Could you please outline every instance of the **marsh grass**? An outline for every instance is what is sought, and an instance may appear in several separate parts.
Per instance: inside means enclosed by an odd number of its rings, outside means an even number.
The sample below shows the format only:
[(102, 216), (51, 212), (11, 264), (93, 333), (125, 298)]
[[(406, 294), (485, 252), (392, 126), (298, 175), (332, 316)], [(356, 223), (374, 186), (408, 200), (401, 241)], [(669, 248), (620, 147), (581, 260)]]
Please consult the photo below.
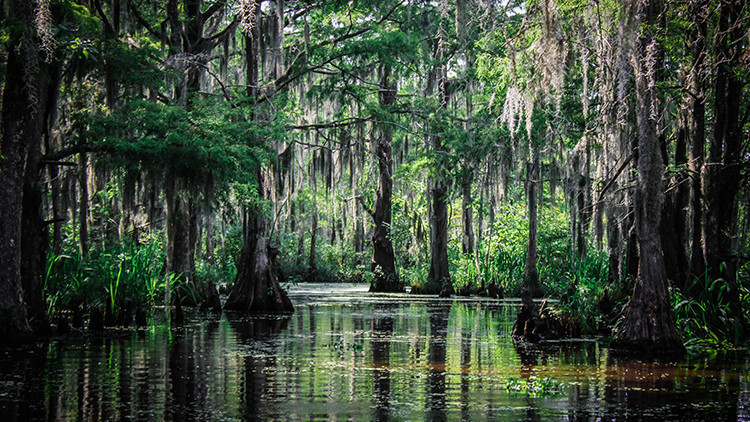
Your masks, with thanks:
[(62, 310), (73, 310), (82, 306), (93, 306), (102, 307), (109, 304), (113, 310), (126, 304), (152, 306), (157, 304), (164, 296), (167, 283), (175, 281), (176, 277), (165, 277), (162, 273), (165, 256), (163, 248), (158, 242), (139, 245), (122, 245), (106, 250), (93, 250), (84, 256), (78, 253), (63, 255), (50, 255), (43, 284), (43, 290), (47, 303), (50, 316)]

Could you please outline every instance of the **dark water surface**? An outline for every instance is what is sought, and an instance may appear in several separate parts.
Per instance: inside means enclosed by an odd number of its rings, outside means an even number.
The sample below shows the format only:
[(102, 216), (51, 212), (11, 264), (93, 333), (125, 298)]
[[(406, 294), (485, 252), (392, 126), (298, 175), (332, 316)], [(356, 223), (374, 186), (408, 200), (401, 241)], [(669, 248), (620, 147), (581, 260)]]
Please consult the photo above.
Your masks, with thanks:
[[(0, 345), (0, 421), (61, 420), (453, 420), (671, 420), (750, 421), (750, 361), (746, 354), (688, 358), (678, 363), (651, 363), (614, 359), (602, 345), (586, 340), (552, 343), (541, 349), (514, 347), (510, 334), (518, 303), (481, 300), (446, 300), (405, 295), (372, 295), (362, 285), (298, 285), (290, 291), (297, 311), (290, 317), (242, 317), (230, 314), (219, 317), (195, 313), (182, 328), (170, 330), (162, 314), (154, 315), (155, 326), (145, 331), (124, 330), (110, 337), (79, 337), (21, 346)], [(559, 393), (536, 395), (507, 391), (509, 380), (543, 379), (550, 376), (561, 385)]]

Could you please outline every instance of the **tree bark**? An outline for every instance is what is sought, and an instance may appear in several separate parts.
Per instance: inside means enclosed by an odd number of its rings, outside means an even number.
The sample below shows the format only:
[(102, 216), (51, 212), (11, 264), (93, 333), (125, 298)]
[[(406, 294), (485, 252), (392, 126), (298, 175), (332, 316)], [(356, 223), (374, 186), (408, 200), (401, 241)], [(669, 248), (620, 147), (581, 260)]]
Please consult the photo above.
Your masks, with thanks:
[(744, 2), (739, 0), (727, 0), (720, 3), (719, 20), (715, 42), (716, 57), (714, 61), (717, 65), (714, 94), (714, 132), (708, 147), (708, 161), (702, 168), (703, 219), (702, 224), (702, 243), (707, 275), (711, 281), (721, 278), (726, 282), (728, 299), (736, 321), (743, 331), (748, 328), (740, 303), (740, 291), (737, 281), (737, 257), (733, 250), (734, 225), (736, 218), (736, 210), (735, 199), (742, 185), (743, 175), (743, 118), (739, 112), (742, 100), (743, 84), (736, 70), (744, 66), (742, 62), (744, 50), (741, 41), (745, 34), (745, 28), (741, 25)]
[(473, 172), (467, 166), (465, 166), (461, 185), (462, 195), (462, 222), (463, 226), (462, 239), (462, 253), (473, 257), (475, 245), (473, 214), (473, 201), (471, 191), (473, 176)]
[[(235, 310), (248, 313), (267, 312), (279, 313), (284, 312), (293, 312), (294, 308), (286, 293), (281, 287), (279, 281), (278, 250), (268, 244), (267, 236), (271, 224), (258, 205), (252, 207), (247, 214), (247, 222), (243, 236), (244, 240), (235, 283), (224, 307), (225, 310)], [(258, 71), (260, 48), (260, 26), (255, 24), (250, 34), (245, 36), (247, 59), (247, 82), (250, 101), (257, 104), (258, 86)], [(265, 177), (265, 170), (261, 169), (256, 173), (260, 201), (270, 198), (275, 187), (270, 182), (270, 177)], [(256, 1), (255, 14), (255, 22), (260, 22), (261, 1)], [(252, 119), (257, 119), (258, 115), (253, 113)]]
[[(443, 139), (437, 135), (431, 135), (433, 146), (436, 158), (436, 176), (432, 182), (432, 208), (430, 234), (430, 268), (426, 285), (422, 288), (424, 293), (438, 293), (442, 297), (449, 297), (454, 291), (449, 271), (448, 248), (448, 208), (450, 199), (448, 193), (448, 180), (446, 180), (446, 157), (448, 152)], [(447, 69), (445, 62), (445, 54), (447, 34), (442, 23), (439, 22), (435, 55), (436, 62), (440, 65), (435, 69), (437, 75), (438, 97), (439, 107), (443, 113), (447, 110), (449, 101)], [(446, 3), (441, 1), (441, 18), (446, 20), (448, 7)]]
[[(433, 182), (432, 193), (432, 209), (430, 233), (430, 269), (426, 285), (422, 289), (423, 293), (431, 294), (438, 293), (442, 297), (449, 297), (454, 291), (449, 271), (448, 248), (448, 209), (449, 201), (447, 180), (440, 174), (444, 174), (446, 148), (439, 136), (433, 136), (433, 147), (437, 156), (438, 175)], [(438, 70), (439, 75), (438, 79), (440, 106), (443, 110), (447, 109), (448, 100), (447, 87), (448, 83), (445, 66), (441, 66)], [(439, 57), (443, 54), (438, 52)]]
[(43, 296), (41, 283), (47, 264), (47, 254), (49, 247), (49, 238), (46, 224), (42, 214), (42, 206), (43, 194), (40, 181), (42, 176), (41, 161), (41, 140), (43, 128), (43, 124), (37, 124), (36, 133), (31, 134), (35, 139), (29, 147), (27, 156), (23, 190), (22, 208), (21, 273), (24, 300), (30, 325), (36, 334), (49, 332), (49, 322), (46, 312), (46, 304)]
[(190, 226), (191, 220), (188, 200), (184, 182), (177, 177), (172, 180), (167, 181), (167, 187), (165, 191), (167, 202), (167, 264), (168, 272), (175, 274), (179, 288), (174, 291), (175, 296), (171, 298), (172, 302), (179, 301), (182, 305), (193, 306), (197, 304), (196, 291), (193, 279), (193, 269), (191, 265)]
[[(278, 275), (279, 271), (277, 262), (278, 250), (267, 243), (267, 238), (269, 223), (261, 210), (256, 207), (248, 211), (245, 238), (238, 266), (237, 278), (224, 308), (226, 310), (233, 310), (252, 313), (270, 312), (274, 313), (293, 312), (294, 308), (285, 291), (281, 288)], [(262, 193), (262, 176), (258, 177)]]
[(544, 292), (539, 282), (537, 266), (538, 257), (537, 250), (537, 226), (538, 218), (537, 195), (537, 183), (539, 163), (538, 153), (534, 145), (530, 145), (531, 155), (527, 168), (527, 181), (526, 185), (528, 202), (527, 207), (529, 227), (528, 238), (527, 253), (524, 271), (524, 285), (531, 293), (533, 297), (539, 297), (543, 296)]
[[(356, 128), (357, 137), (351, 159), (350, 173), (352, 197), (356, 197), (359, 183), (359, 175), (363, 170), (363, 163), (361, 146), (364, 142), (364, 128), (362, 123), (357, 123)], [(364, 217), (362, 211), (363, 206), (360, 203), (360, 201), (353, 201), (354, 231), (354, 249), (359, 261), (359, 254), (364, 251)]]
[[(310, 234), (310, 243), (309, 247), (307, 277), (309, 282), (315, 282), (319, 281), (319, 277), (317, 265), (317, 247), (318, 221), (317, 187), (317, 175), (314, 164), (311, 172), (312, 178), (312, 191), (313, 201), (311, 213)], [(315, 161), (315, 155), (313, 155), (313, 161)]]
[[(371, 262), (371, 270), (375, 275), (369, 290), (373, 292), (398, 292), (403, 291), (403, 286), (399, 281), (395, 266), (395, 256), (390, 234), (392, 219), (393, 161), (392, 154), (392, 147), (393, 129), (388, 123), (380, 124), (380, 135), (377, 140), (375, 154), (378, 161), (378, 181), (374, 211), (372, 216), (375, 225), (372, 237), (373, 249), (373, 254)], [(383, 65), (380, 70), (379, 102), (385, 113), (395, 104), (397, 91), (395, 84), (390, 82), (391, 70), (389, 66)]]
[(432, 208), (430, 238), (430, 252), (431, 256), (430, 267), (427, 283), (423, 288), (422, 293), (429, 294), (434, 294), (439, 293), (441, 297), (445, 296), (449, 296), (453, 293), (453, 289), (449, 271), (448, 250), (447, 240), (448, 234), (448, 189), (447, 184), (443, 181), (438, 181), (436, 186), (432, 188)]
[(310, 247), (308, 263), (308, 281), (313, 282), (319, 281), (319, 277), (317, 265), (317, 243), (318, 223), (317, 204), (313, 204), (312, 218), (310, 230)]
[(89, 232), (88, 227), (89, 205), (88, 174), (88, 161), (86, 152), (79, 155), (79, 172), (78, 177), (79, 181), (79, 211), (78, 215), (79, 219), (79, 247), (81, 256), (86, 256), (89, 251)]
[(608, 254), (608, 282), (615, 283), (619, 281), (621, 276), (620, 272), (621, 262), (620, 264), (621, 248), (621, 234), (619, 230), (620, 225), (617, 221), (618, 215), (613, 204), (607, 207), (607, 232)]
[[(671, 182), (675, 185), (667, 194), (662, 209), (662, 222), (660, 234), (664, 252), (666, 273), (667, 277), (673, 284), (684, 288), (689, 270), (689, 263), (685, 247), (685, 237), (687, 220), (685, 209), (688, 205), (688, 188), (684, 175), (676, 175)], [(685, 165), (687, 161), (687, 111), (684, 104), (679, 112), (675, 148), (675, 156), (674, 163), (678, 168)], [(663, 156), (666, 157), (666, 142), (663, 138)]]
[[(702, 225), (703, 215), (702, 208), (703, 198), (700, 173), (704, 163), (704, 153), (706, 136), (705, 127), (705, 102), (706, 98), (703, 80), (703, 67), (706, 60), (707, 16), (708, 11), (704, 9), (702, 0), (692, 0), (690, 4), (690, 15), (693, 19), (693, 25), (688, 28), (688, 45), (691, 49), (692, 57), (689, 73), (689, 90), (693, 95), (689, 96), (688, 109), (691, 111), (688, 118), (688, 130), (691, 135), (688, 167), (690, 171), (690, 190), (691, 228), (692, 235), (690, 246), (690, 280), (703, 277), (705, 269), (705, 263), (701, 239), (703, 230)], [(698, 293), (691, 288), (686, 292), (694, 297)]]
[(667, 282), (663, 251), (659, 233), (661, 225), (661, 210), (664, 197), (662, 179), (665, 167), (661, 152), (657, 130), (657, 117), (653, 111), (657, 107), (655, 85), (643, 65), (653, 58), (655, 51), (654, 34), (658, 10), (654, 2), (648, 0), (636, 8), (640, 20), (646, 27), (635, 48), (633, 60), (636, 74), (636, 96), (638, 139), (638, 179), (634, 198), (636, 231), (638, 235), (639, 257), (638, 271), (634, 291), (626, 312), (622, 328), (617, 332), (611, 345), (612, 349), (650, 356), (671, 356), (685, 354), (685, 349), (675, 327), (667, 289)]
[[(38, 98), (45, 92), (41, 87), (41, 78), (38, 72), (39, 60), (36, 40), (29, 35), (21, 35), (22, 31), (14, 31), (8, 44), (9, 48), (5, 69), (6, 73), (2, 107), (2, 141), (0, 159), (0, 240), (0, 316), (0, 334), (6, 339), (32, 336), (33, 332), (28, 320), (22, 289), (22, 215), (25, 166), (28, 152), (39, 147), (40, 140), (36, 135), (41, 133), (43, 101)], [(9, 18), (17, 19), (27, 32), (33, 32), (33, 3), (25, 1), (11, 0), (8, 7)]]

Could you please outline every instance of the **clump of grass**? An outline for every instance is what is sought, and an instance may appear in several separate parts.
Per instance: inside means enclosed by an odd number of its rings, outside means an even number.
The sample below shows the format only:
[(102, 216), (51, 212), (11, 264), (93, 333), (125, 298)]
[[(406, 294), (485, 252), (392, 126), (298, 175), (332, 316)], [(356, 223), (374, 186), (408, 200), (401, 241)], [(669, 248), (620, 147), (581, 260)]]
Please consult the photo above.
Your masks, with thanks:
[(114, 310), (127, 304), (151, 306), (157, 304), (164, 296), (167, 283), (173, 281), (175, 277), (165, 277), (162, 273), (165, 252), (162, 245), (157, 242), (138, 245), (120, 245), (106, 250), (93, 250), (83, 257), (80, 253), (65, 255), (49, 255), (48, 262), (43, 288), (47, 302), (49, 316), (64, 310), (74, 310), (82, 305), (100, 307), (108, 305)]

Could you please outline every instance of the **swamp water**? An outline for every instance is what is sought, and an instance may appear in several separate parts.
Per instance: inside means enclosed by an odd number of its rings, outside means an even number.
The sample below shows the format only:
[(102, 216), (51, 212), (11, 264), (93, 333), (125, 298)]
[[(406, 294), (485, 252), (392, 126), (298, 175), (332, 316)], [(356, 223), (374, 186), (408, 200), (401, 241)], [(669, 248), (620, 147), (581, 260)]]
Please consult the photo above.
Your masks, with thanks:
[(750, 420), (750, 361), (747, 354), (706, 357), (690, 356), (678, 363), (648, 363), (612, 358), (605, 347), (592, 340), (557, 342), (538, 348), (514, 346), (510, 334), (519, 302), (478, 299), (441, 299), (407, 295), (368, 294), (364, 285), (300, 285), (289, 291), (297, 311), (289, 317), (242, 317), (230, 314), (219, 317), (198, 313), (189, 316), (184, 327), (172, 330), (155, 314), (153, 327), (143, 331), (125, 330), (103, 337), (90, 336), (65, 338), (30, 345), (0, 346), (0, 421), (63, 420), (470, 420), (714, 420)]

